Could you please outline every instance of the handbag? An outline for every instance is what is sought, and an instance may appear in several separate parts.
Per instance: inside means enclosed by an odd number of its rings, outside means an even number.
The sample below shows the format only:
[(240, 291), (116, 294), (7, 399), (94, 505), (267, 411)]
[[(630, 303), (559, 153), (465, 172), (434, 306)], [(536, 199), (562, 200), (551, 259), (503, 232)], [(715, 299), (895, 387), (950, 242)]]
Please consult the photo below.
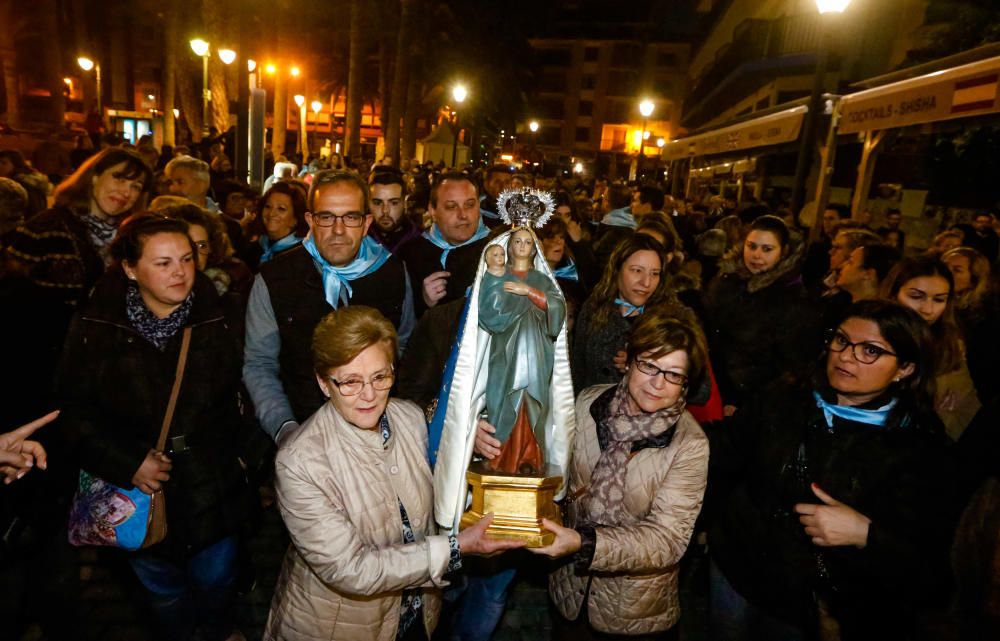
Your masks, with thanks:
[[(166, 537), (167, 529), (165, 498), (160, 490), (149, 496), (136, 487), (126, 489), (107, 482), (81, 469), (78, 488), (72, 502), (68, 532), (69, 543), (76, 546), (109, 546), (132, 550), (148, 547), (160, 542)], [(181, 347), (171, 394), (163, 420), (155, 451), (163, 451), (170, 428), (183, 376), (189, 349), (192, 329), (186, 326), (183, 331)]]

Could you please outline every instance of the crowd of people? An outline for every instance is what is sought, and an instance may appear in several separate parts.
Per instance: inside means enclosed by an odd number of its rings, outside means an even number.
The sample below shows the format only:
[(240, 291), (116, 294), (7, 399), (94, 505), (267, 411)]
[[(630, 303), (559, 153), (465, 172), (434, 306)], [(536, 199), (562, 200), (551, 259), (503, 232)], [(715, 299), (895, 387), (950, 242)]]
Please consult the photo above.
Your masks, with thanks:
[[(877, 227), (831, 205), (811, 231), (780, 205), (669, 197), (662, 184), (520, 174), (505, 165), (457, 171), (414, 162), (350, 168), (339, 156), (298, 166), (279, 157), (261, 191), (236, 179), (221, 143), (199, 150), (155, 148), (147, 140), (134, 147), (111, 144), (77, 160), (69, 175), (40, 174), (16, 152), (0, 152), (0, 290), (10, 371), (0, 427), (0, 471), (8, 485), (0, 494), (0, 609), (6, 621), (41, 620), (49, 639), (78, 638), (79, 558), (67, 541), (67, 522), (80, 471), (167, 499), (168, 535), (162, 543), (123, 555), (146, 593), (160, 639), (243, 640), (235, 619), (238, 592), (253, 589), (253, 566), (245, 545), (271, 488), (290, 541), (264, 633), (265, 639), (490, 639), (519, 568), (541, 556), (548, 565), (554, 639), (679, 639), (681, 577), (687, 564), (706, 559), (709, 639), (977, 639), (1000, 635), (1000, 500), (997, 438), (1000, 344), (999, 222), (989, 211), (940, 232), (925, 249), (904, 232), (901, 212), (888, 210)], [(458, 533), (439, 530), (433, 519), (433, 418), (476, 273), (490, 240), (509, 229), (500, 216), (500, 192), (523, 186), (552, 193), (555, 213), (537, 233), (537, 247), (562, 292), (576, 419), (562, 525), (545, 520), (553, 544), (515, 553), (522, 543), (489, 537), (490, 515)], [(493, 459), (502, 446), (487, 415), (475, 435), (477, 458)], [(188, 367), (175, 405), (169, 400), (179, 358)], [(173, 418), (165, 449), (154, 447), (167, 406)]]

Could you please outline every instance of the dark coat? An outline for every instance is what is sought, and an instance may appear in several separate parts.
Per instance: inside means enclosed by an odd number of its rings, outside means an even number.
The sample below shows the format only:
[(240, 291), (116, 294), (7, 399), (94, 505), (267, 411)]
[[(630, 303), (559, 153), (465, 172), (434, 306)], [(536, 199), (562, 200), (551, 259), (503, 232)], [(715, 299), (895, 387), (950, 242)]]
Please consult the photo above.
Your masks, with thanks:
[(723, 262), (719, 274), (711, 284), (705, 298), (706, 328), (714, 372), (725, 403), (738, 406), (755, 391), (784, 375), (800, 373), (818, 353), (822, 342), (821, 320), (818, 312), (808, 299), (797, 270), (798, 257), (794, 250), (776, 266), (765, 273), (753, 275), (743, 265), (742, 256), (737, 254)]
[[(61, 422), (78, 440), (80, 467), (105, 480), (126, 488), (150, 449), (154, 449), (173, 384), (182, 332), (176, 332), (163, 353), (136, 332), (127, 319), (125, 301), (127, 282), (121, 271), (115, 269), (98, 283), (92, 297), (70, 326), (56, 387), (62, 409)], [(189, 451), (170, 454), (173, 464), (170, 480), (164, 484), (169, 533), (164, 545), (177, 552), (192, 553), (238, 531), (249, 511), (247, 484), (238, 460), (238, 449), (246, 434), (239, 407), (241, 363), (237, 339), (227, 326), (212, 282), (197, 273), (188, 325), (193, 329), (188, 359), (169, 437), (184, 435)]]
[[(921, 601), (944, 603), (941, 588), (948, 585), (948, 550), (956, 514), (954, 487), (956, 473), (940, 423), (934, 416), (923, 417), (900, 406), (882, 428), (834, 418), (834, 428), (829, 430), (810, 388), (776, 386), (743, 407), (729, 423), (707, 428), (711, 443), (710, 486), (713, 505), (709, 541), (714, 560), (735, 589), (754, 605), (780, 618), (813, 629), (815, 624), (814, 593), (828, 602), (841, 625), (843, 641), (862, 639), (906, 639)], [(810, 483), (871, 519), (866, 548), (813, 546), (794, 510), (795, 503), (820, 503), (811, 490)], [(884, 396), (870, 404), (878, 407), (890, 400)], [(721, 497), (721, 487), (733, 488)]]
[(443, 250), (421, 236), (417, 236), (398, 247), (394, 253), (404, 261), (410, 280), (413, 293), (414, 311), (418, 319), (428, 310), (423, 298), (423, 280), (431, 274), (440, 271), (448, 271), (452, 275), (447, 279), (446, 294), (437, 304), (443, 304), (464, 298), (468, 287), (472, 285), (476, 275), (482, 252), (489, 241), (485, 238), (449, 251), (446, 263), (446, 268), (442, 268), (440, 258)]

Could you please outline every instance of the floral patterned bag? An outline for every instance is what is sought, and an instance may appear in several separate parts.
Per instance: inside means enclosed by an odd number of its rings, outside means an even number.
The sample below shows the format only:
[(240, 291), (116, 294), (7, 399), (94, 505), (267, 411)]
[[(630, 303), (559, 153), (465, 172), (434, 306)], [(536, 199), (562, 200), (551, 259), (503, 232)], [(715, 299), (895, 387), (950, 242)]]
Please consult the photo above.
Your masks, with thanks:
[[(148, 547), (161, 541), (167, 536), (165, 500), (161, 490), (149, 496), (136, 487), (128, 489), (115, 486), (81, 469), (78, 489), (73, 499), (70, 515), (68, 537), (70, 544), (78, 546), (109, 546), (132, 550)], [(182, 343), (173, 386), (155, 451), (164, 451), (183, 376), (190, 343), (191, 326), (183, 329)]]

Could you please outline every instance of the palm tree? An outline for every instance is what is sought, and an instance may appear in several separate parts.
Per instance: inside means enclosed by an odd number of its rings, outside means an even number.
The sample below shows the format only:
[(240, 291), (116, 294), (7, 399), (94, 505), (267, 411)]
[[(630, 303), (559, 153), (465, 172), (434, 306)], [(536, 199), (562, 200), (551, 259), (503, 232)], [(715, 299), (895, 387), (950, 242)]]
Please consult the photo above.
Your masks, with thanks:
[(164, 64), (162, 74), (162, 94), (161, 99), (163, 108), (164, 124), (163, 141), (165, 145), (175, 146), (176, 142), (176, 124), (173, 112), (175, 103), (176, 85), (176, 70), (178, 58), (179, 37), (179, 13), (174, 0), (166, 0), (165, 5), (165, 17), (163, 49), (164, 53)]
[(361, 155), (360, 145), (361, 141), (360, 135), (363, 94), (365, 58), (365, 33), (363, 27), (363, 5), (361, 0), (351, 0), (350, 23), (350, 55), (348, 85), (348, 91), (344, 156), (351, 158)]
[[(209, 86), (211, 94), (211, 111), (212, 117), (210, 122), (221, 134), (229, 129), (229, 102), (226, 83), (226, 74), (227, 68), (220, 59), (218, 55), (210, 55), (208, 70)], [(203, 0), (201, 8), (202, 17), (209, 42), (211, 42), (216, 53), (219, 48), (231, 46), (231, 40), (225, 26), (236, 21), (224, 19), (224, 15), (232, 16), (233, 12), (228, 11), (226, 5), (219, 0)]]
[(0, 0), (0, 24), (4, 25), (0, 30), (0, 60), (2, 60), (4, 86), (6, 98), (6, 108), (7, 122), (15, 127), (20, 125), (20, 116), (19, 87), (16, 58), (15, 36), (25, 25), (26, 21), (25, 16), (15, 12), (15, 2), (11, 0)]
[(418, 10), (418, 0), (401, 0), (399, 27), (396, 50), (397, 54), (393, 75), (391, 92), (392, 96), (387, 115), (383, 118), (385, 133), (385, 150), (395, 166), (400, 166), (400, 124), (406, 107), (410, 73), (411, 43), (414, 25), (414, 17)]

